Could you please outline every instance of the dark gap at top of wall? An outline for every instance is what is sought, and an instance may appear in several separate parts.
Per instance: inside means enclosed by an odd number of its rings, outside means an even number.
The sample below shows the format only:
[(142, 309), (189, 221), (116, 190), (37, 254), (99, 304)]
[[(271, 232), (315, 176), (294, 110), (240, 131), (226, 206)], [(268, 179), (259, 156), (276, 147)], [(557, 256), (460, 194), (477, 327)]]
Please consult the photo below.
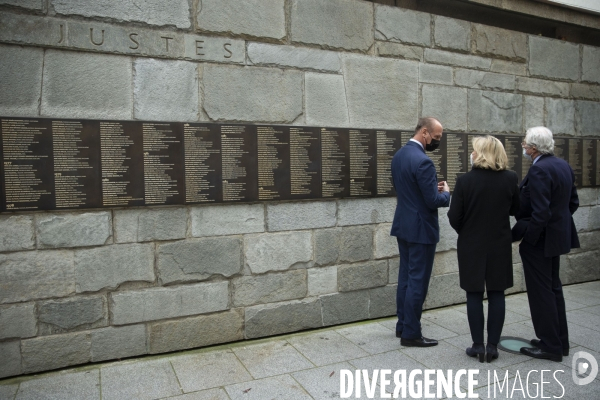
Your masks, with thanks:
[(570, 42), (600, 47), (600, 30), (542, 18), (478, 4), (462, 0), (369, 0), (375, 3), (400, 7), (468, 21), (535, 35), (564, 40)]

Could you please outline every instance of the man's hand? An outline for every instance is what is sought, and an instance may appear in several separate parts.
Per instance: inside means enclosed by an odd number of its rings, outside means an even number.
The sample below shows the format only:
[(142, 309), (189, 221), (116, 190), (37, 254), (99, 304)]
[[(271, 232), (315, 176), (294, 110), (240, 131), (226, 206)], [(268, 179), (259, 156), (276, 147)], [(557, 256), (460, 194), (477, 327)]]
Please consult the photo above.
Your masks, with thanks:
[(438, 183), (438, 192), (449, 192), (450, 190), (448, 185), (446, 181), (443, 181)]

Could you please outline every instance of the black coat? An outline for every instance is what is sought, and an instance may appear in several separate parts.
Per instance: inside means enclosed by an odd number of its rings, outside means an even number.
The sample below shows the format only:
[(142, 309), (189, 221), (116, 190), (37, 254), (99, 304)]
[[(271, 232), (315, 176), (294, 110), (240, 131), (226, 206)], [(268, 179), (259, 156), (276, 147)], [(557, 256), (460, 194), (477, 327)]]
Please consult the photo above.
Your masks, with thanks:
[(474, 168), (469, 172), (458, 178), (452, 197), (448, 215), (450, 224), (458, 234), (457, 250), (459, 267), (460, 287), (466, 291), (481, 292), (486, 288), (494, 291), (504, 290), (513, 286), (512, 257), (510, 215), (514, 215), (518, 212), (520, 203), (517, 173), (509, 170), (497, 171)]

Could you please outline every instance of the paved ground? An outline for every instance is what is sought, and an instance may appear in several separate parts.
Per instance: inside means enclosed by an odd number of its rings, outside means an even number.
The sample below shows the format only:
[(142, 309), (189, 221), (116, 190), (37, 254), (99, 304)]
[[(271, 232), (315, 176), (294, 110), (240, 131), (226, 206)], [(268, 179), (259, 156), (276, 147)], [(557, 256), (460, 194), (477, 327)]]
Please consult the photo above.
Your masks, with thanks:
[[(463, 353), (471, 343), (464, 304), (425, 312), (422, 321), (424, 335), (441, 340), (438, 347), (423, 349), (401, 347), (394, 334), (395, 319), (390, 318), (235, 344), (165, 355), (92, 365), (32, 376), (0, 380), (0, 399), (158, 399), (167, 398), (175, 400), (240, 399), (323, 399), (340, 398), (342, 370), (365, 370), (370, 380), (376, 370), (391, 369), (389, 386), (383, 383), (390, 394), (394, 389), (393, 372), (405, 370), (408, 383), (411, 371), (431, 369), (456, 372), (462, 369), (479, 369), (473, 391), (483, 398), (496, 398), (531, 398), (600, 399), (600, 373), (590, 385), (576, 386), (572, 377), (572, 358), (577, 351), (585, 351), (600, 361), (600, 281), (565, 287), (572, 352), (559, 363), (538, 360), (501, 351), (499, 359), (490, 364), (477, 362)], [(534, 337), (525, 293), (507, 297), (507, 312), (503, 335), (530, 338)], [(381, 379), (377, 379), (373, 396), (367, 393), (364, 381), (361, 385), (361, 398), (382, 398), (380, 390)], [(416, 375), (415, 384), (409, 385), (416, 393), (406, 392), (406, 397), (425, 397), (424, 392), (418, 393), (424, 375)], [(501, 393), (499, 384), (488, 385), (488, 371), (493, 383), (494, 371), (504, 385)], [(468, 385), (466, 375), (459, 379), (459, 396)], [(437, 397), (437, 375), (433, 375), (432, 394)], [(441, 397), (448, 397), (441, 384)], [(353, 391), (350, 398), (357, 398), (357, 392)]]

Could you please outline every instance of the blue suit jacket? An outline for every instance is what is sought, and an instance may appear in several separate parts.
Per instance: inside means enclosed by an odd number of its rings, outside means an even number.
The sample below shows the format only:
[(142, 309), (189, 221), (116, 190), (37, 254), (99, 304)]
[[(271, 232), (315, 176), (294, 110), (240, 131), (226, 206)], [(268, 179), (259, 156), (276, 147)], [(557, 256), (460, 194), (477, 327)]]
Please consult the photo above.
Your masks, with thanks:
[(424, 149), (417, 143), (410, 141), (396, 152), (392, 161), (392, 177), (397, 196), (397, 204), (391, 231), (391, 235), (411, 243), (432, 244), (439, 242), (439, 236), (438, 207), (448, 207), (451, 195), (446, 192), (438, 193), (437, 184), (437, 174), (433, 162), (425, 153)]
[(539, 240), (544, 240), (544, 256), (551, 257), (567, 253), (573, 248), (579, 247), (578, 235), (571, 215), (577, 210), (579, 203), (577, 192), (574, 181), (574, 174), (569, 164), (565, 161), (552, 155), (542, 155), (535, 164), (531, 166), (527, 175), (520, 184), (520, 197), (521, 207), (516, 216), (518, 222), (513, 228), (513, 240), (522, 239), (532, 245), (536, 245)]

